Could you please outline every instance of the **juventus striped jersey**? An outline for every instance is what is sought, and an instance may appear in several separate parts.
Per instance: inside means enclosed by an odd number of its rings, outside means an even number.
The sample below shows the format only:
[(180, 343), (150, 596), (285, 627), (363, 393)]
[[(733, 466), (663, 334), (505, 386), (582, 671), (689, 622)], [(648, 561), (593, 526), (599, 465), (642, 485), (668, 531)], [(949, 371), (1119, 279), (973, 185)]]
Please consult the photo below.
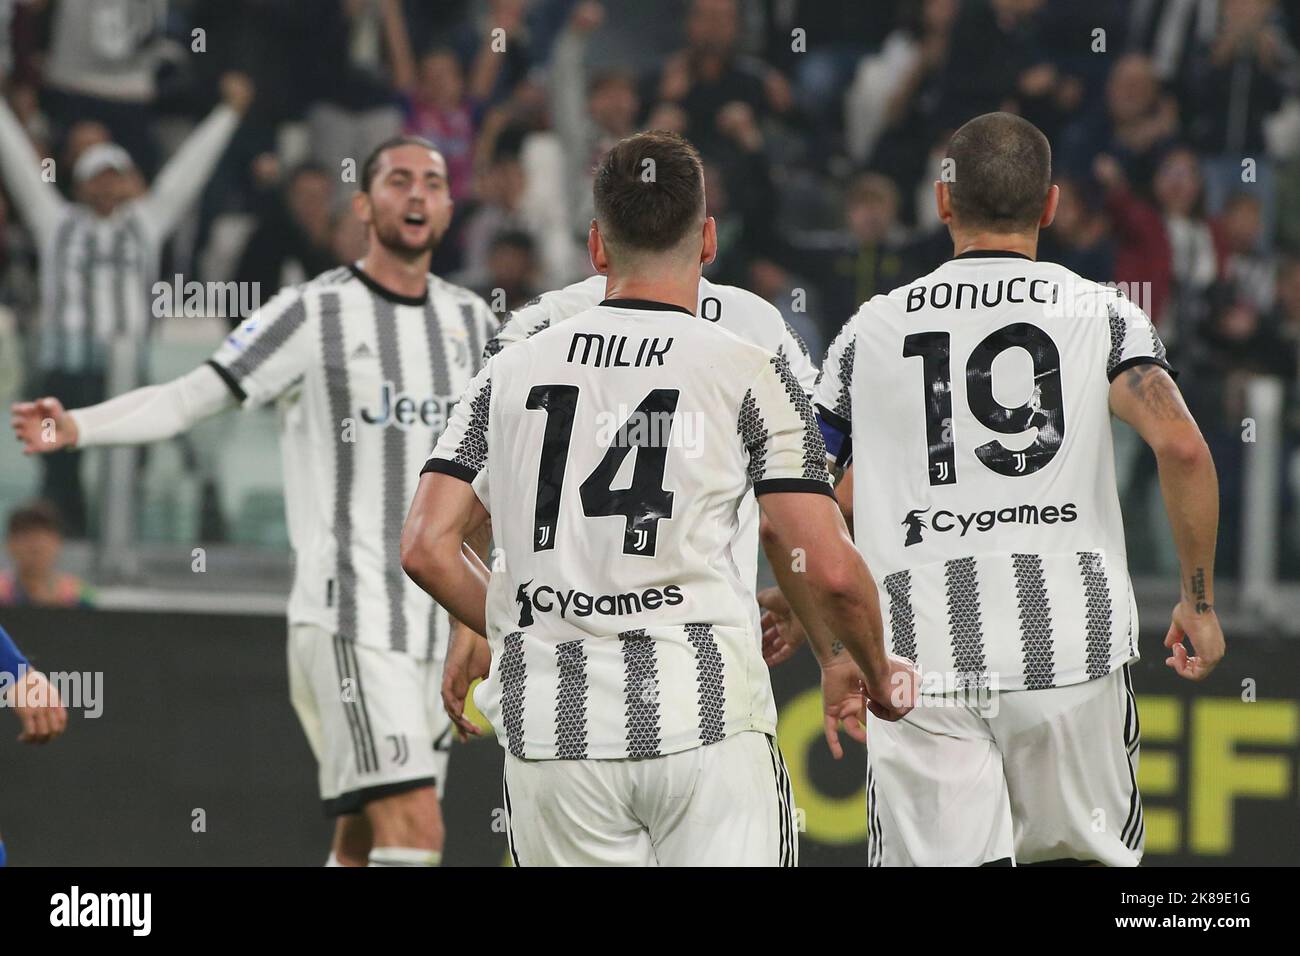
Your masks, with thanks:
[(741, 569), (733, 549), (744, 498), (772, 490), (832, 494), (812, 407), (786, 360), (678, 307), (635, 299), (604, 301), (493, 356), (471, 386), (425, 468), (470, 481), (492, 516), (494, 537), (505, 562), (493, 568), (486, 611), (493, 666), (474, 698), (512, 754), (526, 759), (647, 757), (689, 749), (750, 729), (774, 733), (775, 707), (753, 615), (753, 575)]
[[(775, 306), (750, 291), (737, 287), (716, 284), (701, 278), (697, 314), (743, 339), (786, 358), (793, 374), (810, 399), (817, 379), (817, 370), (801, 337), (786, 322)], [(605, 294), (606, 279), (596, 275), (559, 290), (546, 293), (523, 308), (509, 314), (495, 337), (488, 343), (487, 354), (494, 354), (510, 344), (524, 340), (599, 303)], [(750, 495), (743, 503), (734, 554), (745, 580), (755, 582), (757, 578), (759, 509), (756, 501)], [(759, 612), (755, 603), (754, 613), (756, 626)]]
[(42, 368), (69, 371), (101, 370), (105, 367), (109, 343), (118, 335), (142, 340), (153, 328), (152, 286), (158, 277), (161, 248), (202, 191), (239, 122), (239, 114), (227, 106), (217, 107), (197, 128), (162, 169), (147, 193), (118, 207), (109, 217), (98, 217), (89, 207), (65, 200), (52, 181), (42, 176), (42, 163), (10, 109), (0, 101), (0, 166), (8, 191), (38, 245), (42, 307), (39, 359)]
[(449, 633), (447, 615), (403, 573), (399, 560), (400, 531), (418, 480), (418, 466), (445, 428), (450, 409), (480, 367), (483, 344), (496, 329), (495, 317), (477, 295), (430, 275), (425, 297), (407, 298), (382, 288), (354, 265), (329, 271), (302, 285), (281, 292), (232, 333), (209, 362), (246, 407), (278, 403), (288, 528), (297, 563), (288, 611), (290, 623), (310, 623), (362, 644), (432, 658)]
[(994, 252), (964, 254), (908, 286), (872, 298), (851, 318), (829, 348), (815, 397), (829, 452), (843, 464), (853, 458), (855, 541), (882, 585), (886, 629), (893, 651), (919, 664), (925, 691), (983, 688), (1009, 690), (1063, 686), (1102, 677), (1137, 656), (1137, 628), (1114, 467), (1109, 406), (1110, 381), (1140, 362), (1166, 366), (1164, 347), (1146, 315), (1118, 291), (1081, 278), (1059, 265)]

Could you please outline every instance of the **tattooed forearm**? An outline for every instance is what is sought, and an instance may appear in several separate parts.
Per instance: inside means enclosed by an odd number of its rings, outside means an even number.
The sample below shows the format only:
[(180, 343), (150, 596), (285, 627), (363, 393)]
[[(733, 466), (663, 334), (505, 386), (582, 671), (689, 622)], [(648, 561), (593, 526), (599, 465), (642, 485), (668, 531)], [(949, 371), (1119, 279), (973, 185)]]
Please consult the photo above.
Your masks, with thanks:
[(845, 649), (844, 644), (838, 639), (831, 642), (830, 651), (832, 657), (835, 657), (841, 654)]
[(1129, 369), (1123, 375), (1126, 386), (1146, 407), (1155, 418), (1162, 420), (1178, 420), (1190, 417), (1176, 385), (1162, 367), (1154, 364), (1142, 364)]

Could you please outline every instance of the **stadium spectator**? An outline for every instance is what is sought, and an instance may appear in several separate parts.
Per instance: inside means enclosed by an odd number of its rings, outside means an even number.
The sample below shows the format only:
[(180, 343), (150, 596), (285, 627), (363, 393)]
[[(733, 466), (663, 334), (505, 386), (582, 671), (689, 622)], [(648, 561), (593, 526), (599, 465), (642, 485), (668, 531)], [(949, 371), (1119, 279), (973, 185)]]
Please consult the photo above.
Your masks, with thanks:
[(459, 27), (455, 32), (452, 44), (459, 54), (461, 63), (474, 65), (469, 77), (470, 95), (490, 107), (507, 101), (525, 78), (533, 64), (535, 54), (528, 22), (529, 0), (488, 0), (484, 11)]
[(778, 264), (796, 275), (799, 279), (781, 281), (780, 286), (800, 285), (814, 289), (818, 300), (819, 340), (830, 341), (861, 304), (875, 295), (889, 291), (901, 284), (906, 267), (898, 225), (900, 193), (891, 179), (876, 173), (862, 173), (850, 183), (844, 198), (844, 222), (842, 228), (824, 237), (812, 238), (801, 243), (782, 243), (777, 254)]
[(57, 511), (47, 502), (37, 501), (12, 511), (8, 519), (6, 537), (6, 548), (12, 567), (0, 572), (0, 606), (91, 607), (95, 604), (95, 592), (77, 577), (58, 569), (63, 543), (62, 529)]
[(1260, 312), (1268, 312), (1273, 306), (1279, 260), (1267, 247), (1262, 204), (1257, 193), (1238, 192), (1232, 195), (1213, 224), (1226, 279), (1234, 284), (1245, 298)]
[(1007, 107), (1016, 108), (1021, 78), (1033, 67), (1044, 64), (1037, 43), (1037, 20), (1044, 0), (963, 0), (953, 30), (959, 41), (951, 45), (939, 83), (938, 126), (945, 128), (956, 128), (973, 116)]
[(1105, 83), (1105, 111), (1087, 111), (1065, 129), (1054, 155), (1063, 170), (1079, 176), (1089, 173), (1097, 155), (1109, 155), (1119, 162), (1128, 181), (1140, 192), (1148, 187), (1161, 153), (1171, 144), (1179, 129), (1178, 103), (1176, 99), (1162, 90), (1149, 57), (1130, 52), (1117, 60)]
[[(98, 143), (82, 151), (71, 171), (75, 202), (65, 200), (51, 181), (20, 124), (6, 104), (0, 101), (0, 172), (39, 251), (43, 294), (37, 391), (80, 404), (103, 399), (110, 343), (123, 337), (137, 348), (149, 334), (152, 311), (145, 294), (158, 276), (160, 249), (195, 201), (253, 98), (252, 86), (244, 75), (231, 73), (223, 81), (223, 101), (187, 139), (144, 194), (131, 155), (118, 144)], [(59, 508), (70, 534), (80, 537), (86, 533), (87, 517), (79, 473), (80, 456), (75, 454), (46, 458), (42, 494)], [(139, 374), (139, 367), (122, 372)]]
[[(461, 235), (463, 258), (461, 283), (475, 289), (488, 284), (490, 254), (494, 238), (504, 231), (524, 232), (531, 236), (541, 264), (541, 280), (547, 289), (561, 286), (572, 276), (575, 258), (568, 231), (568, 220), (559, 183), (563, 163), (553, 136), (531, 132), (521, 124), (511, 122), (498, 132), (485, 148), (489, 157), (477, 180), (477, 201), (465, 215)], [(497, 115), (507, 117), (507, 110)]]
[[(315, 94), (306, 114), (310, 133), (310, 156), (329, 169), (341, 169), (346, 162), (359, 163), (372, 145), (397, 135), (402, 129), (403, 115), (393, 76), (392, 60), (405, 55), (408, 48), (404, 16), (399, 0), (313, 0), (314, 16), (310, 25), (314, 42), (302, 83)], [(336, 189), (334, 199), (336, 210), (350, 198), (350, 190)]]
[(1140, 197), (1130, 187), (1118, 162), (1112, 156), (1097, 157), (1095, 172), (1106, 191), (1106, 209), (1116, 236), (1115, 280), (1131, 288), (1150, 282), (1150, 314), (1170, 348), (1177, 349), (1179, 334), (1194, 328), (1204, 317), (1206, 294), (1220, 277), (1221, 265), (1213, 233), (1203, 215), (1202, 182), (1196, 153), (1182, 146), (1171, 149), (1160, 162), (1153, 184), (1154, 204)]
[(862, 58), (879, 47), (881, 39), (889, 33), (897, 19), (896, 2), (829, 4), (819, 0), (794, 0), (768, 6), (769, 19), (764, 52), (767, 62), (793, 80), (795, 98), (801, 114), (812, 119), (815, 138), (811, 146), (813, 151), (825, 154), (842, 150), (844, 90)]
[(862, 58), (845, 100), (846, 149), (856, 163), (894, 170), (913, 170), (930, 148), (933, 132), (937, 85), (950, 51), (953, 27), (960, 7), (959, 0), (920, 0), (906, 10), (898, 27), (887, 36), (879, 52)]
[[(452, 186), (452, 198), (457, 201), (467, 198), (472, 190), (475, 139), (483, 103), (466, 91), (464, 73), (455, 52), (445, 47), (431, 50), (422, 57), (414, 74), (404, 69), (398, 71), (398, 88), (403, 92), (406, 102), (405, 132), (425, 138), (435, 145), (446, 159)], [(487, 51), (486, 55), (499, 63), (501, 58)]]
[(643, 100), (650, 103), (669, 102), (680, 104), (687, 117), (687, 136), (706, 158), (718, 158), (729, 150), (728, 135), (719, 128), (718, 120), (725, 106), (737, 102), (747, 105), (759, 121), (771, 114), (785, 114), (792, 110), (794, 101), (790, 84), (782, 74), (755, 58), (743, 56), (738, 48), (739, 8), (736, 0), (693, 0), (686, 18), (686, 47), (670, 56), (659, 71), (652, 77)]
[(156, 74), (163, 57), (163, 33), (168, 5), (167, 0), (62, 0), (53, 7), (50, 46), (44, 72), (43, 105), (54, 121), (65, 129), (77, 121), (94, 120), (103, 123), (148, 176), (157, 170), (158, 145), (148, 108), (157, 96)]
[[(633, 132), (640, 106), (635, 79), (622, 70), (606, 70), (588, 74), (585, 62), (590, 36), (604, 22), (605, 12), (601, 3), (583, 1), (577, 4), (554, 46), (550, 62), (549, 102), (555, 130), (560, 139), (565, 158), (565, 180), (571, 212), (570, 226), (576, 242), (585, 245), (588, 226), (594, 215), (591, 192), (594, 169), (601, 156), (619, 140)], [(652, 125), (648, 128), (666, 128)]]
[[(299, 284), (336, 264), (331, 245), (332, 226), (330, 213), (333, 179), (324, 167), (309, 162), (295, 169), (278, 195), (266, 199), (267, 211), (246, 244), (236, 272), (237, 282), (257, 284), (263, 302), (284, 286)], [(243, 318), (231, 316), (232, 325), (237, 325)]]
[[(1277, 21), (1276, 4), (1270, 0), (1222, 0), (1220, 24), (1213, 41), (1199, 47), (1189, 72), (1183, 103), (1189, 140), (1203, 154), (1202, 167), (1206, 182), (1206, 209), (1212, 214), (1217, 213), (1229, 195), (1243, 188), (1245, 182), (1258, 194), (1268, 224), (1267, 237), (1271, 240), (1275, 180), (1264, 132), (1264, 118), (1281, 107), (1286, 93), (1300, 90), (1300, 56)], [(1249, 179), (1242, 166), (1249, 159)]]
[(1253, 413), (1248, 402), (1248, 386), (1258, 375), (1290, 380), (1296, 368), (1295, 344), (1286, 340), (1277, 325), (1258, 306), (1242, 284), (1223, 281), (1208, 298), (1209, 315), (1199, 330), (1184, 392), (1190, 410), (1201, 417), (1203, 432), (1214, 458), (1223, 494), (1221, 501), (1218, 562), (1231, 574), (1238, 573), (1240, 554), (1244, 466), (1247, 445), (1243, 441), (1243, 421)]
[(1058, 177), (1059, 197), (1056, 215), (1052, 226), (1042, 233), (1039, 250), (1040, 259), (1058, 263), (1080, 275), (1095, 277), (1099, 281), (1109, 281), (1115, 274), (1115, 251), (1109, 233), (1102, 195), (1090, 178)]
[(522, 306), (542, 292), (538, 279), (540, 267), (535, 241), (528, 232), (508, 229), (495, 235), (490, 244), (488, 259), (488, 275), (485, 284), (475, 290), (499, 317)]

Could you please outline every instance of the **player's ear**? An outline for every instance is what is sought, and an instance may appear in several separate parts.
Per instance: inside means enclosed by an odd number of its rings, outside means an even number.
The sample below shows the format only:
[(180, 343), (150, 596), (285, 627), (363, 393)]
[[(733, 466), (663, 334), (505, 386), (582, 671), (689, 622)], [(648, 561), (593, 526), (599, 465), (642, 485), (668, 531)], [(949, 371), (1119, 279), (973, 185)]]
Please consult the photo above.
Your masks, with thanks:
[(1060, 191), (1058, 185), (1052, 185), (1049, 189), (1044, 205), (1043, 212), (1039, 222), (1039, 228), (1047, 228), (1052, 224), (1058, 208)]
[(603, 275), (608, 273), (609, 265), (603, 239), (596, 220), (592, 218), (589, 230), (588, 247), (591, 263), (596, 272)]
[(940, 180), (934, 182), (935, 190), (936, 207), (940, 221), (946, 224), (951, 223), (952, 217), (950, 190), (948, 184)]
[(358, 191), (352, 196), (351, 203), (353, 212), (357, 219), (368, 227), (371, 224), (373, 216), (371, 198), (366, 192)]
[(703, 231), (703, 241), (701, 255), (701, 264), (707, 265), (715, 260), (718, 246), (715, 218), (711, 216), (707, 216), (704, 222)]

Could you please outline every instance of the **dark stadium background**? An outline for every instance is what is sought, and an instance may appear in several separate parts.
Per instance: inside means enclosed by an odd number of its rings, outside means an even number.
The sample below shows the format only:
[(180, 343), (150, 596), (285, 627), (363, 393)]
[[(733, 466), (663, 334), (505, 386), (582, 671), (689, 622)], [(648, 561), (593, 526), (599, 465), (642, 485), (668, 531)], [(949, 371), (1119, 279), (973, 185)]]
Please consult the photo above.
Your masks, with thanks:
[[(258, 96), (197, 203), (167, 247), (161, 277), (210, 284), (198, 309), (174, 303), (147, 339), (116, 342), (108, 365), (71, 384), (89, 394), (136, 374), (161, 382), (204, 360), (239, 315), (224, 306), (357, 256), (357, 235), (345, 205), (357, 130), (424, 132), (444, 146), (454, 180), (458, 215), (433, 264), (438, 273), (477, 290), (499, 312), (586, 275), (584, 175), (602, 144), (646, 126), (680, 128), (701, 147), (722, 250), (708, 277), (755, 290), (778, 306), (817, 356), (860, 301), (926, 273), (952, 252), (929, 199), (947, 133), (978, 112), (1011, 108), (1037, 123), (1051, 138), (1063, 207), (1040, 252), (1094, 280), (1119, 283), (1153, 315), (1217, 461), (1222, 495), (1218, 598), (1230, 650), (1207, 685), (1173, 679), (1159, 647), (1177, 591), (1177, 571), (1150, 455), (1117, 425), (1119, 476), (1146, 656), (1135, 674), (1143, 732), (1142, 768), (1149, 863), (1298, 863), (1300, 796), (1300, 410), (1300, 3), (1263, 0), (661, 0), (492, 0), (0, 0), (0, 78), (5, 96), (39, 152), (67, 171), (84, 145), (106, 134), (128, 147), (147, 181), (215, 102), (222, 75), (247, 72)], [(0, 620), (43, 670), (103, 673), (103, 716), (73, 715), (69, 734), (48, 749), (18, 747), (15, 722), (0, 712), (0, 827), (15, 864), (321, 864), (330, 831), (315, 798), (313, 761), (287, 701), (283, 613), (289, 566), (273, 412), (227, 416), (148, 452), (87, 452), (81, 468), (85, 521), (65, 486), (52, 497), (68, 531), (59, 567), (87, 586), (67, 591), (82, 608), (0, 607)], [(865, 834), (860, 753), (834, 765), (820, 742), (815, 667), (806, 656), (774, 672), (809, 864), (861, 864)], [(0, 399), (30, 398), (41, 385), (37, 254), (11, 199), (0, 191)], [(447, 800), (449, 863), (501, 864), (507, 855), (498, 823), (500, 751), (488, 740), (455, 751)], [(11, 515), (42, 492), (42, 470), (6, 441), (0, 444), (0, 509)], [(683, 71), (688, 48), (724, 65), (712, 84)], [(146, 77), (145, 89), (121, 99), (121, 76)]]

